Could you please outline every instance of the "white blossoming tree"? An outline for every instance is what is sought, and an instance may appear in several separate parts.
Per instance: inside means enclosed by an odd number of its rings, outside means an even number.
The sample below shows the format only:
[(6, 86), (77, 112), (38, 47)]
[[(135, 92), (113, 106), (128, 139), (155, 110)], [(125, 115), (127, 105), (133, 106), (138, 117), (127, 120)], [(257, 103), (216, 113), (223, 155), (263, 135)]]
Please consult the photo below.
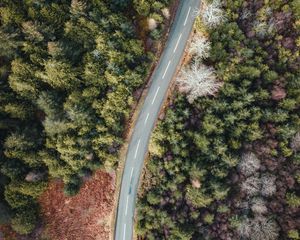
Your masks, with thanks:
[(213, 28), (217, 26), (226, 19), (223, 13), (222, 6), (221, 2), (218, 0), (213, 0), (212, 3), (206, 5), (200, 12), (200, 16), (202, 16), (203, 23), (209, 28)]
[(155, 19), (154, 18), (150, 18), (146, 21), (148, 21), (148, 29), (152, 31), (153, 30), (157, 28), (157, 23)]
[(204, 59), (208, 57), (209, 57), (209, 52), (211, 48), (210, 42), (203, 36), (201, 36), (198, 34), (196, 34), (191, 42), (189, 50), (190, 54), (195, 56), (198, 59)]
[(217, 80), (213, 68), (202, 65), (199, 66), (199, 63), (192, 63), (190, 69), (189, 67), (182, 70), (177, 80), (177, 83), (179, 87), (179, 91), (187, 93), (188, 102), (192, 103), (196, 98), (203, 96), (210, 95), (214, 95), (223, 84)]

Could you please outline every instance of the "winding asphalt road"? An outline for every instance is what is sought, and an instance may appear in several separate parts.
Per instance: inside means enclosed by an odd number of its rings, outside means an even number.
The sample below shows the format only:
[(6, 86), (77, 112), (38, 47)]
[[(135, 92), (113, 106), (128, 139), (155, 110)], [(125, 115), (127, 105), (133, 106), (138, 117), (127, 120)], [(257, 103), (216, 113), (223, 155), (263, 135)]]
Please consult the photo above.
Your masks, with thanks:
[(149, 139), (163, 102), (170, 83), (176, 71), (176, 69), (184, 53), (185, 47), (192, 29), (195, 18), (193, 12), (200, 7), (200, 0), (181, 0), (180, 4), (173, 23), (166, 46), (162, 55), (160, 61), (151, 78), (151, 85), (138, 118), (132, 135), (127, 154), (122, 180), (117, 216), (115, 232), (115, 240), (132, 240), (134, 218), (134, 211), (140, 174), (142, 169), (145, 155), (147, 152)]

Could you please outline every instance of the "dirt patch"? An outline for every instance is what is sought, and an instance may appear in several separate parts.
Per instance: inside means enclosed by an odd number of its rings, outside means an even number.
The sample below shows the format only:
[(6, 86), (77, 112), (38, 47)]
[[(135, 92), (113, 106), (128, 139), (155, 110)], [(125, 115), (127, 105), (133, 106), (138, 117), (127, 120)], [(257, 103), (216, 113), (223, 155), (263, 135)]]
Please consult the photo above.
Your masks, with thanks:
[(108, 173), (101, 171), (97, 171), (92, 178), (86, 181), (77, 195), (73, 197), (66, 197), (63, 192), (63, 184), (61, 181), (57, 182), (51, 182), (47, 190), (42, 195), (39, 200), (41, 207), (41, 214), (46, 227), (43, 235), (45, 235), (52, 240), (106, 240), (110, 239), (111, 232), (110, 225), (112, 215), (115, 192), (115, 173)]

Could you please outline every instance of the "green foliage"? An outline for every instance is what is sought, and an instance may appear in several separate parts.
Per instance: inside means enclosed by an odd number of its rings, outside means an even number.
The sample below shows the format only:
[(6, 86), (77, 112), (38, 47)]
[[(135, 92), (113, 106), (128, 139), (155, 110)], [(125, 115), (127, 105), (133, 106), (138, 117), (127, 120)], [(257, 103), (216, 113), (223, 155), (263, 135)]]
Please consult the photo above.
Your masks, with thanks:
[(140, 26), (142, 29), (143, 34), (152, 39), (156, 41), (160, 39), (162, 35), (165, 24), (170, 17), (170, 12), (168, 7), (172, 1), (173, 0), (132, 0), (132, 2), (133, 8), (139, 16), (140, 22)]
[(157, 204), (160, 203), (160, 199), (159, 195), (155, 194), (154, 192), (150, 192), (147, 196), (147, 201), (150, 203), (148, 204), (155, 205)]
[(147, 1), (134, 0), (134, 5), (137, 12), (141, 15), (147, 16), (149, 14), (150, 10), (150, 3)]
[[(235, 206), (231, 198), (237, 194), (239, 183), (235, 183), (236, 168), (243, 152), (253, 149), (265, 158), (264, 161), (277, 157), (287, 163), (293, 162), (295, 166), (290, 172), (295, 172), (298, 181), (299, 153), (291, 148), (291, 140), (300, 129), (299, 112), (300, 101), (299, 66), (297, 59), (299, 55), (299, 23), (295, 6), (300, 5), (293, 1), (288, 3), (264, 1), (260, 6), (254, 3), (242, 1), (223, 1), (227, 21), (215, 29), (207, 30), (198, 18), (196, 19), (195, 30), (208, 37), (211, 43), (210, 56), (202, 63), (212, 66), (218, 79), (224, 83), (217, 94), (212, 97), (199, 97), (190, 104), (180, 92), (175, 93), (167, 110), (164, 119), (158, 123), (151, 138), (149, 147), (150, 157), (147, 163), (142, 192), (139, 199), (137, 233), (143, 239), (180, 239), (177, 234), (183, 230), (189, 233), (192, 239), (218, 239), (221, 230), (214, 227), (229, 222), (231, 230), (238, 231), (243, 221), (239, 216), (249, 211)], [(292, 207), (299, 208), (298, 186), (295, 182), (295, 189), (286, 195), (286, 202)], [(156, 223), (163, 217), (172, 219), (172, 223), (166, 222)], [(284, 19), (282, 23), (275, 17), (278, 13)], [(266, 168), (273, 168), (271, 160)], [(140, 6), (148, 10), (149, 6), (145, 4)], [(224, 229), (224, 238), (229, 237)], [(207, 225), (217, 222), (213, 227)], [(205, 229), (199, 227), (206, 223)], [(249, 10), (255, 6), (256, 11)], [(197, 60), (193, 57), (191, 62)], [(159, 209), (158, 214), (153, 213)], [(208, 212), (208, 218), (204, 219)]]
[(205, 223), (210, 225), (211, 224), (214, 222), (214, 215), (212, 214), (206, 214), (203, 219), (203, 220)]
[[(14, 158), (22, 160), (25, 163), (33, 167), (38, 166), (42, 163), (36, 152), (39, 147), (40, 143), (40, 140), (37, 135), (35, 137), (33, 132), (30, 133), (33, 135), (29, 136), (29, 131), (24, 131), (24, 133), (20, 132), (13, 133), (6, 138), (4, 145), (5, 149), (4, 153), (7, 158), (11, 158), (12, 159)], [(36, 137), (35, 139), (33, 138)]]
[(32, 64), (24, 62), (23, 60), (16, 58), (18, 59), (13, 60), (11, 64), (12, 66), (12, 72), (9, 77), (9, 82), (10, 86), (12, 89), (23, 97), (30, 98), (28, 99), (33, 98), (38, 94), (38, 88), (39, 88), (37, 79), (34, 75), (34, 67)]
[(22, 193), (15, 191), (9, 187), (7, 187), (5, 191), (5, 199), (9, 204), (12, 208), (17, 208), (26, 206), (32, 202), (33, 202), (33, 198), (31, 196), (22, 194)]
[(8, 205), (4, 203), (0, 202), (0, 225), (9, 224), (11, 219), (11, 215), (12, 215), (11, 211)]
[(17, 232), (21, 234), (26, 234), (31, 233), (37, 223), (37, 215), (36, 206), (25, 206), (27, 207), (17, 209), (16, 212), (15, 216), (12, 218), (11, 223), (12, 228)]
[(199, 208), (204, 207), (205, 207), (209, 206), (212, 202), (214, 200), (200, 190), (195, 189), (190, 187), (188, 187), (187, 190), (186, 197), (188, 201), (190, 201), (193, 205), (194, 206)]
[(160, 13), (163, 8), (166, 7), (170, 0), (161, 0), (159, 1), (155, 0), (133, 0), (133, 5), (138, 14), (144, 16), (149, 16), (152, 12), (152, 16), (154, 14)]
[(221, 205), (219, 206), (218, 207), (217, 212), (222, 213), (226, 213), (230, 211), (229, 207), (228, 207), (225, 205)]
[(79, 191), (80, 189), (80, 185), (75, 183), (67, 183), (64, 187), (64, 194), (67, 196), (72, 196), (76, 195)]
[(41, 181), (39, 182), (14, 182), (8, 185), (7, 188), (8, 189), (11, 191), (21, 193), (19, 194), (30, 196), (35, 199), (39, 197), (42, 194), (45, 189), (47, 185), (47, 183), (45, 182), (41, 182)]
[[(0, 30), (0, 49), (1, 55), (10, 58), (14, 57), (16, 55), (16, 51), (18, 47), (21, 44), (14, 38), (16, 38), (16, 34), (6, 33), (4, 31)], [(3, 8), (2, 9), (3, 11)]]
[(239, 227), (241, 223), (241, 219), (236, 215), (232, 216), (229, 220), (231, 229), (232, 228), (235, 229)]
[(291, 239), (300, 239), (299, 232), (296, 230), (289, 230), (288, 233), (288, 237)]
[(70, 64), (65, 62), (53, 60), (48, 60), (44, 65), (45, 71), (41, 73), (38, 72), (36, 75), (42, 79), (43, 81), (47, 83), (54, 88), (63, 89), (74, 89), (78, 87), (80, 82), (79, 83), (79, 79), (76, 76), (76, 70), (73, 66), (73, 69)]
[(31, 105), (28, 106), (28, 102), (26, 106), (26, 102), (24, 103), (9, 103), (4, 107), (4, 111), (8, 114), (13, 118), (16, 118), (21, 120), (25, 120), (29, 118), (30, 118), (33, 113), (33, 109), (29, 106)]
[(300, 207), (300, 197), (295, 194), (297, 193), (287, 193), (286, 196), (286, 201), (291, 207), (298, 208)]
[[(64, 193), (73, 196), (78, 192), (83, 178), (100, 167), (114, 168), (117, 164), (117, 157), (122, 141), (125, 123), (129, 117), (134, 98), (134, 92), (141, 87), (148, 72), (149, 63), (153, 58), (153, 54), (146, 52), (142, 40), (138, 39), (133, 19), (137, 17), (137, 12), (128, 10), (138, 6), (129, 0), (106, 1), (46, 1), (39, 2), (30, 1), (11, 1), (3, 0), (0, 5), (0, 170), (9, 180), (0, 189), (0, 198), (6, 198), (1, 206), (7, 206), (16, 212), (11, 222), (13, 229), (22, 234), (27, 234), (33, 229), (38, 216), (36, 200), (46, 187), (48, 178), (60, 178), (65, 182)], [(162, 22), (161, 11), (169, 2), (165, 1), (150, 1), (149, 15), (153, 15), (158, 22)], [(28, 174), (35, 171), (43, 174), (44, 178), (33, 182), (25, 180)], [(3, 209), (3, 218), (10, 219)], [(162, 29), (163, 23), (158, 28)]]

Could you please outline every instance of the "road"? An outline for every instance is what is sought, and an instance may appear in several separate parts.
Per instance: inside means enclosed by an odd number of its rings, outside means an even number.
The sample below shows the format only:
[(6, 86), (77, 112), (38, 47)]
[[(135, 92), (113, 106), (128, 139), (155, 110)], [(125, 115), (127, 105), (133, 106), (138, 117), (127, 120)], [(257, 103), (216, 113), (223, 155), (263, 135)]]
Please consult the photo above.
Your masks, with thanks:
[(170, 83), (176, 72), (176, 69), (184, 53), (185, 47), (192, 29), (195, 18), (193, 13), (200, 5), (200, 0), (181, 0), (180, 4), (170, 31), (169, 38), (159, 63), (152, 75), (151, 80), (151, 85), (149, 89), (142, 108), (136, 123), (128, 148), (121, 186), (115, 232), (115, 240), (131, 240), (133, 232), (134, 216), (138, 184), (140, 175), (143, 165), (145, 155), (147, 152), (149, 139), (165, 97)]

